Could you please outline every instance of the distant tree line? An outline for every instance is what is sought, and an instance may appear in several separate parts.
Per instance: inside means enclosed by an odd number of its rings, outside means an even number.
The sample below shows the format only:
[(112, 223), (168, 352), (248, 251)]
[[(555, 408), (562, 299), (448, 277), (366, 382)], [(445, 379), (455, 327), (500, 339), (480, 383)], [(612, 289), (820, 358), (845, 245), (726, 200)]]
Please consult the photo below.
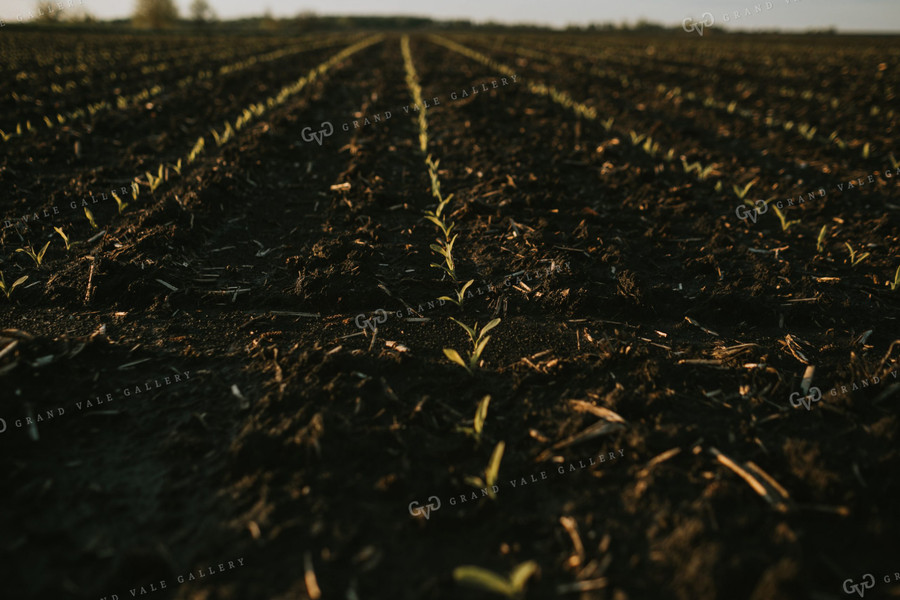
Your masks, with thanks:
[[(138, 28), (158, 30), (169, 29), (204, 28), (211, 31), (257, 32), (261, 30), (281, 34), (290, 34), (300, 32), (358, 30), (376, 30), (383, 31), (421, 29), (442, 30), (474, 30), (486, 32), (516, 32), (561, 31), (560, 29), (534, 24), (509, 24), (493, 22), (475, 23), (469, 19), (437, 20), (425, 17), (401, 16), (340, 16), (318, 15), (311, 11), (303, 11), (293, 17), (274, 18), (270, 10), (258, 17), (219, 21), (208, 0), (192, 0), (187, 17), (180, 15), (174, 0), (134, 0), (135, 6), (131, 19), (110, 21), (102, 25), (117, 26), (128, 23)], [(633, 24), (593, 23), (568, 25), (563, 31), (570, 33), (616, 32), (621, 33), (659, 33), (664, 32), (683, 33), (682, 26), (665, 26), (642, 19)], [(97, 24), (96, 20), (80, 5), (77, 10), (59, 10), (56, 3), (46, 0), (39, 0), (36, 4), (35, 23), (54, 25)], [(835, 35), (834, 28), (808, 33)], [(84, 0), (75, 0), (81, 5)]]

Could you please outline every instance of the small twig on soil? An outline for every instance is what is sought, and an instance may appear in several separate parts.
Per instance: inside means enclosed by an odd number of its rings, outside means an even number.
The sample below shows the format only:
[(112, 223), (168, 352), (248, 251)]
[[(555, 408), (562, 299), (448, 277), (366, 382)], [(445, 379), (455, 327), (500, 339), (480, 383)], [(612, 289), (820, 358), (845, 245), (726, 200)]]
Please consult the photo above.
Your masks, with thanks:
[(95, 263), (93, 261), (93, 257), (88, 257), (91, 261), (85, 297), (85, 304), (88, 304), (90, 301), (92, 281), (94, 270)]
[(574, 554), (569, 557), (567, 564), (571, 567), (576, 567), (584, 563), (585, 555), (584, 547), (579, 533), (576, 520), (568, 516), (561, 516), (560, 522), (566, 530), (572, 541), (574, 549)]
[(554, 451), (568, 447), (572, 445), (593, 439), (600, 436), (617, 432), (626, 428), (620, 423), (612, 423), (605, 421), (601, 421), (592, 425), (580, 432), (555, 444), (549, 449), (544, 451), (537, 457), (536, 462), (543, 462), (550, 458)]
[(125, 370), (142, 363), (152, 360), (151, 358), (147, 358), (123, 364), (118, 367), (118, 370)]
[(595, 590), (605, 588), (607, 585), (607, 579), (602, 577), (595, 579), (576, 582), (568, 584), (561, 584), (557, 586), (557, 594), (574, 593)]
[(305, 573), (304, 578), (310, 600), (318, 600), (321, 596), (321, 592), (319, 586), (318, 586), (310, 552), (304, 552), (304, 567)]
[(600, 418), (609, 422), (626, 423), (625, 419), (617, 413), (605, 407), (599, 407), (586, 401), (578, 400), (570, 400), (569, 402), (576, 411), (581, 412), (589, 412)]
[(156, 279), (156, 281), (160, 283), (169, 289), (174, 292), (178, 292), (178, 288), (160, 279)]
[(721, 335), (714, 331), (708, 329), (699, 324), (698, 322), (691, 318), (686, 316), (685, 319), (687, 321), (691, 324), (699, 328), (706, 333), (719, 337), (717, 336)]
[(766, 473), (751, 461), (744, 463), (744, 468), (712, 446), (709, 451), (715, 456), (719, 462), (733, 471), (746, 481), (757, 493), (770, 503), (773, 508), (780, 512), (788, 512), (790, 508), (790, 497), (786, 490)]

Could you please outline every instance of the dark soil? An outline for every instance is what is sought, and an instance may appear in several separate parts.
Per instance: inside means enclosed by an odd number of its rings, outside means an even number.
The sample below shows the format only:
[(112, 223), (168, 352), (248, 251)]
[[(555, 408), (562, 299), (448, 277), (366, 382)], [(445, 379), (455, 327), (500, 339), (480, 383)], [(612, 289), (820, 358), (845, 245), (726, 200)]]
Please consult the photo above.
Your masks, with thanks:
[[(723, 111), (665, 101), (643, 88), (615, 88), (587, 75), (590, 67), (561, 52), (555, 62), (515, 56), (515, 44), (470, 46), (517, 70), (517, 82), (492, 87), (504, 74), (415, 34), (410, 43), (424, 98), (441, 100), (427, 111), (429, 144), (455, 226), (457, 270), (473, 291), (461, 308), (436, 299), (456, 289), (432, 264), (435, 229), (422, 215), (435, 205), (405, 74), (399, 36), (391, 35), (344, 61), (218, 149), (207, 134), (207, 154), (152, 194), (147, 187), (122, 215), (111, 200), (91, 205), (103, 236), (68, 202), (130, 183), (160, 161), (172, 162), (203, 135), (334, 55), (342, 46), (316, 50), (165, 98), (156, 107), (111, 113), (69, 130), (10, 141), (0, 160), (0, 214), (11, 220), (57, 206), (61, 214), (13, 224), (0, 232), (0, 268), (7, 283), (29, 275), (0, 306), (0, 481), (6, 493), (0, 521), (3, 598), (289, 599), (321, 598), (448, 599), (493, 597), (454, 581), (454, 568), (472, 564), (505, 575), (529, 559), (538, 563), (525, 597), (698, 600), (840, 598), (869, 572), (875, 579), (865, 598), (900, 596), (900, 557), (890, 551), (900, 532), (897, 503), (898, 293), (888, 286), (900, 261), (896, 184), (889, 161), (869, 183), (874, 164)], [(737, 218), (734, 188), (756, 179), (751, 199), (785, 199), (823, 187), (827, 196), (783, 209), (796, 223), (784, 232), (773, 208), (755, 223)], [(466, 349), (467, 334), (448, 317), (479, 326), (500, 317), (474, 376), (445, 359), (443, 348)], [(651, 133), (664, 149), (719, 168), (707, 181), (630, 143), (629, 132)], [(599, 120), (587, 120), (528, 87), (541, 81), (599, 110)], [(855, 135), (895, 141), (896, 126), (846, 113)], [(505, 443), (494, 499), (469, 479), (482, 476), (498, 443)], [(816, 119), (763, 87), (780, 119)], [(822, 400), (794, 407), (808, 365)], [(481, 437), (465, 432), (485, 395), (492, 397)], [(791, 63), (797, 43), (768, 47), (762, 38), (755, 48)], [(15, 249), (52, 242), (41, 267)], [(816, 71), (793, 72), (793, 88), (816, 89)], [(831, 88), (854, 105), (868, 100), (863, 87)], [(322, 143), (302, 141), (301, 130), (335, 127)], [(855, 41), (843, 55), (848, 65), (871, 49)], [(695, 38), (659, 38), (657, 46), (696, 43)], [(68, 252), (52, 227), (60, 227), (76, 242)], [(719, 76), (732, 89), (740, 77), (724, 66)], [(639, 77), (651, 82), (657, 63), (646, 62)], [(867, 258), (851, 266), (845, 243)], [(599, 49), (602, 39), (566, 42)], [(689, 72), (697, 63), (659, 62)], [(852, 177), (866, 185), (838, 191)], [(69, 151), (82, 138), (82, 158)]]

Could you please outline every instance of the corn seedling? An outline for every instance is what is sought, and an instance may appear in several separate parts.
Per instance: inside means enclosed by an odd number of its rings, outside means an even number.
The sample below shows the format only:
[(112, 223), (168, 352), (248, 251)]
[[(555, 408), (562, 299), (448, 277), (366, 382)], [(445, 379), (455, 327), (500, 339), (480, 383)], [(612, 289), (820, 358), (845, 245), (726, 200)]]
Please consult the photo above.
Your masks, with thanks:
[(816, 127), (812, 127), (808, 124), (804, 123), (797, 126), (798, 131), (803, 137), (809, 141), (811, 141), (815, 136), (817, 129)]
[(122, 214), (125, 209), (129, 205), (120, 199), (116, 192), (111, 192), (113, 197), (117, 204), (118, 208), (118, 214)]
[(824, 251), (824, 244), (825, 236), (827, 232), (827, 225), (823, 225), (818, 235), (817, 240), (817, 251), (820, 253)]
[(900, 161), (899, 161), (894, 157), (893, 153), (889, 153), (889, 159), (894, 169), (900, 169)]
[(491, 338), (485, 334), (499, 324), (501, 319), (495, 318), (486, 325), (479, 331), (477, 331), (477, 322), (475, 328), (471, 328), (451, 317), (449, 318), (462, 327), (466, 331), (470, 338), (473, 348), (469, 356), (468, 362), (464, 361), (460, 355), (456, 350), (449, 348), (444, 348), (443, 351), (447, 358), (463, 367), (471, 374), (475, 368), (479, 365), (481, 356), (487, 344)]
[(647, 134), (638, 134), (633, 129), (629, 133), (633, 147), (639, 145), (645, 138)]
[(612, 127), (614, 120), (613, 116), (608, 119), (600, 122), (606, 131), (609, 131)]
[(442, 296), (437, 299), (441, 300), (445, 300), (453, 303), (462, 308), (464, 301), (464, 296), (467, 289), (473, 284), (474, 280), (470, 280), (464, 284), (460, 290), (456, 292), (457, 296), (457, 300), (447, 296)]
[(781, 223), (782, 229), (783, 232), (787, 232), (792, 225), (801, 223), (799, 220), (788, 220), (784, 213), (776, 206), (772, 206)]
[(482, 430), (487, 416), (488, 405), (489, 405), (491, 399), (490, 395), (486, 395), (479, 403), (473, 421), (473, 427), (458, 427), (455, 429), (459, 432), (465, 433), (475, 438), (477, 442), (480, 442)]
[[(701, 181), (705, 181), (713, 172), (715, 168), (713, 165), (703, 167), (698, 170), (698, 177)], [(697, 162), (698, 166), (701, 164)]]
[(25, 248), (19, 248), (14, 252), (21, 252), (32, 258), (38, 268), (41, 266), (44, 256), (51, 242), (49, 240), (40, 251), (36, 253), (33, 248), (29, 246)]
[(441, 269), (447, 273), (451, 277), (454, 282), (458, 280), (455, 270), (455, 264), (452, 255), (452, 247), (459, 234), (456, 234), (449, 240), (430, 245), (431, 250), (443, 257), (445, 262), (441, 265), (432, 262), (430, 266)]
[(179, 158), (177, 162), (173, 165), (170, 165), (175, 172), (180, 176), (181, 175), (182, 165), (182, 159)]
[(489, 570), (471, 565), (457, 567), (453, 572), (454, 579), (459, 583), (490, 592), (500, 594), (512, 600), (524, 597), (526, 583), (530, 577), (540, 570), (535, 561), (528, 561), (515, 567), (508, 578), (499, 575)]
[(449, 225), (439, 217), (443, 209), (452, 197), (452, 195), (445, 201), (439, 203), (435, 211), (426, 211), (425, 213), (426, 219), (433, 223), (444, 233), (445, 239), (449, 239), (449, 235), (456, 223), (450, 223)]
[(862, 156), (864, 159), (868, 159), (870, 155), (870, 145), (871, 144), (867, 143), (863, 146), (862, 152)]
[(202, 137), (200, 137), (195, 144), (187, 158), (187, 163), (190, 164), (203, 152), (205, 145), (205, 139)]
[(466, 476), (465, 482), (479, 489), (484, 489), (491, 499), (495, 499), (496, 495), (493, 489), (498, 477), (500, 464), (505, 447), (505, 442), (501, 441), (496, 446), (484, 473), (484, 478), (472, 476)]
[(849, 243), (845, 243), (846, 248), (847, 247), (849, 254), (850, 263), (852, 267), (855, 267), (863, 261), (867, 257), (871, 254), (866, 252), (858, 256)]
[(4, 274), (0, 270), (0, 289), (5, 295), (7, 299), (9, 299), (14, 289), (18, 286), (22, 284), (27, 280), (29, 276), (24, 276), (18, 279), (9, 286), (6, 285)]
[(698, 170), (702, 167), (699, 162), (689, 163), (682, 157), (682, 163), (683, 169), (686, 174), (691, 174), (694, 170)]
[(99, 229), (99, 228), (96, 222), (92, 213), (88, 207), (84, 207), (84, 211), (87, 218), (93, 229)]
[(742, 201), (743, 201), (752, 186), (755, 184), (756, 180), (754, 180), (746, 184), (743, 188), (739, 188), (737, 185), (733, 185), (733, 190), (736, 196)]
[(644, 152), (651, 156), (655, 157), (659, 150), (659, 145), (657, 142), (653, 142), (652, 137), (648, 136), (645, 141), (642, 148), (643, 148)]
[(66, 250), (69, 250), (71, 246), (70, 241), (68, 237), (60, 227), (54, 227), (54, 229), (59, 235), (63, 240), (65, 244)]
[(890, 285), (892, 291), (896, 291), (900, 286), (900, 267), (899, 265), (896, 271), (893, 282)]
[(164, 178), (164, 168), (162, 164), (159, 165), (158, 175), (154, 177), (149, 171), (145, 172), (150, 189), (151, 193), (155, 191), (161, 184)]
[(829, 137), (829, 141), (835, 143), (839, 148), (843, 150), (847, 149), (848, 145), (838, 136), (838, 132), (834, 131)]
[(139, 198), (140, 192), (140, 187), (137, 182), (132, 182), (131, 186), (133, 199), (136, 200)]

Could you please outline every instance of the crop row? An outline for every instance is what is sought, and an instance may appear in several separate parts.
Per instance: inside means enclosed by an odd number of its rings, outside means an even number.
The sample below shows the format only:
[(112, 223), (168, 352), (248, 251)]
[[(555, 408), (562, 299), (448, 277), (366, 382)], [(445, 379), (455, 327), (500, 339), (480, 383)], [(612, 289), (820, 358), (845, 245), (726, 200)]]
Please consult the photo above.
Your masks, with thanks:
[[(158, 83), (127, 96), (117, 96), (114, 101), (102, 100), (74, 110), (55, 114), (46, 114), (40, 117), (38, 123), (42, 122), (46, 129), (51, 129), (90, 117), (111, 110), (123, 110), (158, 96), (171, 89), (183, 90), (204, 81), (242, 71), (263, 63), (279, 60), (297, 54), (335, 45), (339, 42), (336, 38), (329, 38), (322, 41), (302, 44), (251, 57), (219, 67), (216, 71), (205, 69), (180, 79), (170, 88)], [(6, 142), (39, 131), (38, 126), (27, 119), (24, 124), (17, 123), (14, 130), (7, 133), (0, 128), (0, 141)]]
[[(218, 145), (223, 146), (252, 121), (283, 105), (291, 98), (350, 56), (381, 40), (381, 36), (371, 36), (338, 52), (295, 81), (282, 87), (278, 93), (246, 107), (234, 118), (227, 121), (223, 132), (211, 131)], [(118, 208), (117, 214), (122, 215), (142, 197), (142, 190), (146, 189), (151, 198), (155, 198), (156, 192), (166, 183), (186, 175), (192, 165), (206, 150), (205, 138), (200, 137), (184, 157), (172, 163), (162, 163), (152, 172), (146, 172), (143, 177), (135, 177), (130, 186), (110, 191), (110, 199), (105, 193), (93, 202), (114, 200)], [(28, 255), (36, 269), (43, 268), (45, 256), (53, 241), (48, 241), (38, 250), (39, 244), (31, 244), (22, 239), (22, 246), (14, 253)], [(83, 210), (91, 235), (83, 243), (90, 243), (106, 235), (87, 204), (83, 202)], [(54, 227), (55, 234), (64, 241), (67, 252), (83, 244), (59, 227)], [(0, 270), (0, 281), (10, 295), (17, 285), (26, 282), (20, 277), (14, 282), (7, 282), (4, 274)]]
[[(817, 92), (810, 89), (799, 90), (789, 84), (796, 79), (796, 73), (789, 73), (780, 78), (780, 84), (774, 84), (770, 68), (752, 76), (743, 68), (730, 61), (716, 67), (701, 63), (659, 59), (656, 52), (650, 54), (636, 50), (625, 54), (615, 53), (594, 47), (570, 46), (556, 44), (546, 47), (571, 55), (585, 57), (592, 61), (613, 60), (622, 65), (635, 68), (651, 68), (653, 73), (668, 73), (684, 81), (704, 81), (712, 70), (718, 73), (729, 73), (739, 80), (735, 87), (736, 92), (745, 100), (754, 96), (764, 98), (772, 94), (791, 101), (802, 100), (810, 102), (814, 100), (820, 105), (836, 109), (847, 104), (846, 98), (838, 98), (826, 92)], [(865, 95), (861, 101), (872, 117), (882, 115), (892, 119), (895, 113), (891, 108), (875, 104), (894, 95), (893, 87), (880, 75), (889, 68), (885, 62), (883, 67), (878, 67), (867, 77), (841, 78), (839, 87), (842, 92), (857, 92)], [(881, 88), (877, 87), (878, 81), (885, 82)], [(756, 85), (748, 85), (746, 81), (754, 81)], [(837, 68), (846, 70), (846, 64)]]
[[(696, 105), (717, 110), (721, 113), (737, 116), (757, 126), (762, 124), (773, 130), (791, 133), (805, 140), (827, 148), (834, 147), (845, 157), (879, 158), (881, 162), (894, 159), (890, 152), (872, 153), (872, 142), (858, 141), (847, 142), (841, 136), (838, 131), (834, 131), (827, 137), (818, 133), (818, 128), (809, 123), (780, 119), (770, 114), (763, 115), (756, 111), (741, 107), (736, 100), (725, 101), (717, 98), (711, 94), (684, 89), (683, 85), (668, 86), (664, 83), (646, 84), (641, 79), (624, 74), (634, 65), (629, 65), (619, 69), (591, 66), (586, 69), (589, 74), (615, 83), (623, 89), (642, 90), (655, 95), (664, 102), (671, 102), (677, 107), (686, 102)], [(518, 46), (503, 46), (495, 43), (493, 48), (543, 61), (558, 67), (565, 66), (572, 68), (572, 64), (554, 51), (566, 48), (559, 46), (548, 47), (533, 43), (529, 48)], [(537, 46), (542, 50), (534, 50)]]
[[(596, 110), (572, 99), (568, 93), (532, 80), (527, 86), (533, 94), (548, 96), (555, 102), (571, 110), (577, 115), (592, 121), (599, 121)], [(672, 162), (675, 153), (673, 148), (663, 154), (657, 143), (647, 134), (636, 132), (632, 130), (629, 134), (632, 147), (641, 150), (652, 158), (661, 158), (666, 162)], [(453, 50), (502, 72), (512, 74), (512, 69), (479, 52), (438, 36), (430, 36), (437, 42)], [(747, 184), (739, 185), (735, 182), (730, 186), (737, 200), (752, 207), (762, 202), (768, 207), (776, 198), (770, 198), (753, 202), (748, 197), (749, 191), (758, 182), (755, 180)], [(722, 175), (712, 166), (704, 166), (699, 163), (690, 164), (682, 157), (682, 165), (686, 174), (693, 173), (700, 182), (713, 175)], [(779, 219), (783, 233), (787, 233), (790, 228), (800, 221), (788, 219), (786, 212), (775, 206), (771, 206)], [(867, 257), (868, 253), (857, 253), (849, 243), (845, 242), (845, 247), (849, 249), (847, 264), (855, 268)], [(825, 249), (824, 245), (827, 229), (823, 227), (817, 240), (817, 249), (822, 253)], [(723, 193), (725, 187), (721, 178), (716, 181), (714, 192), (718, 194)], [(896, 289), (898, 284), (897, 278), (900, 274), (898, 269), (892, 285), (889, 278), (885, 283)], [(610, 119), (602, 124), (607, 131), (611, 130), (613, 121)]]
[[(11, 32), (0, 39), (0, 52), (9, 59), (0, 67), (4, 73), (14, 73), (24, 70), (62, 74), (77, 73), (86, 68), (110, 69), (123, 64), (146, 62), (150, 57), (183, 52), (191, 48), (200, 53), (232, 45), (230, 38), (212, 38), (204, 37), (192, 38), (164, 39), (139, 35), (122, 35), (100, 34), (86, 36), (62, 33), (49, 37), (41, 32)], [(269, 38), (253, 38), (252, 45), (254, 45)]]

